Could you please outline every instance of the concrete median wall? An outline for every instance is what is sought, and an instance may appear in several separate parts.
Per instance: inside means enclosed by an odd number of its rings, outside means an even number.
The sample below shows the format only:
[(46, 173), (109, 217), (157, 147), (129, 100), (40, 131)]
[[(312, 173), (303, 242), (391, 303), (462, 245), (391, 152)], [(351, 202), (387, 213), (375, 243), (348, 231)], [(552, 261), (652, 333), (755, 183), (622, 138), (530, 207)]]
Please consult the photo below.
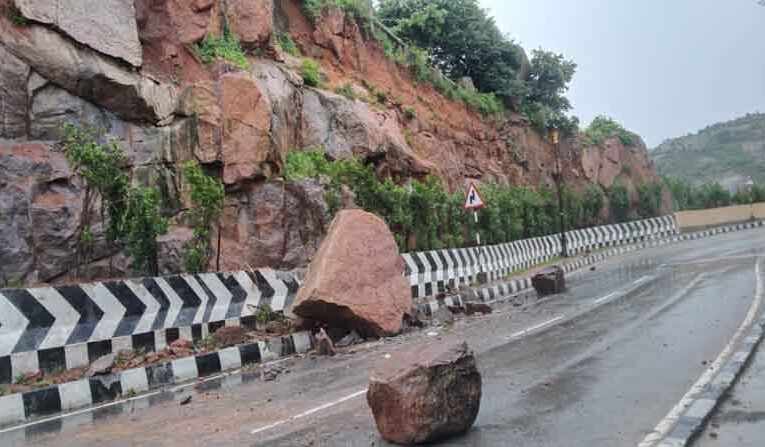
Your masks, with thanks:
[(684, 232), (697, 230), (719, 226), (746, 222), (754, 220), (761, 220), (765, 219), (765, 202), (752, 205), (743, 205), (703, 210), (687, 211), (679, 212), (675, 214), (675, 219), (680, 230)]

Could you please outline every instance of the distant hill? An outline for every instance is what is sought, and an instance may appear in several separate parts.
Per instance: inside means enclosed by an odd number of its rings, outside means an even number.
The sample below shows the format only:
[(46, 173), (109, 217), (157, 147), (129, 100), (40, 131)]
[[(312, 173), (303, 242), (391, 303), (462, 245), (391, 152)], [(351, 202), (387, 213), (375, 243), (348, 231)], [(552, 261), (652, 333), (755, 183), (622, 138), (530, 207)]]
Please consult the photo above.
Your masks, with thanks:
[(695, 134), (668, 140), (650, 152), (660, 174), (681, 178), (696, 184), (711, 182), (718, 182), (727, 187), (733, 189), (751, 177), (756, 183), (765, 184), (765, 113), (754, 113), (732, 121), (712, 125)]

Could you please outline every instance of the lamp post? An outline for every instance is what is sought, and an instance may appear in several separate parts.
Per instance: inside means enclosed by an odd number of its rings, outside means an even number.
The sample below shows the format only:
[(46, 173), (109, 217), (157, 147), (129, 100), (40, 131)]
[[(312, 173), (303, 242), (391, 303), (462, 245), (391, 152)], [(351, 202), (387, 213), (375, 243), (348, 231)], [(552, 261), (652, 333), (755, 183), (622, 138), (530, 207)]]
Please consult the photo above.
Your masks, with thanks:
[(555, 181), (557, 190), (559, 214), (559, 226), (562, 250), (561, 251), (561, 257), (568, 258), (567, 240), (565, 232), (565, 212), (562, 187), (563, 179), (563, 174), (561, 162), (560, 137), (559, 129), (555, 128), (551, 128), (549, 131), (549, 135), (550, 141), (554, 148), (556, 160), (556, 172), (553, 173), (553, 177)]

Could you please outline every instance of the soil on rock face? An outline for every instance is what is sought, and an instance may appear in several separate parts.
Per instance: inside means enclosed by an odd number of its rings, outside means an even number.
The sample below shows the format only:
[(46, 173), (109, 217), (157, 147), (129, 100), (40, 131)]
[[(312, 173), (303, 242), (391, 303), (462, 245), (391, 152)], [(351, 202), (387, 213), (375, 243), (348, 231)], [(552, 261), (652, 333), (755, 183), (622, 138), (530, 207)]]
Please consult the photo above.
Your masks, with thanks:
[(297, 296), (292, 311), (300, 317), (321, 322), (329, 326), (356, 330), (360, 335), (378, 337), (395, 335), (401, 331), (404, 314), (409, 313), (412, 308), (411, 291), (403, 275), (404, 266), (393, 236), (384, 221), (372, 214), (359, 210), (344, 210), (337, 214), (309, 269), (306, 279)]
[(482, 381), (474, 356), (465, 342), (444, 345), (433, 344), (395, 353), (376, 367), (371, 376), (367, 399), (382, 437), (389, 442), (406, 445), (436, 442), (467, 432), (475, 422), (480, 406)]

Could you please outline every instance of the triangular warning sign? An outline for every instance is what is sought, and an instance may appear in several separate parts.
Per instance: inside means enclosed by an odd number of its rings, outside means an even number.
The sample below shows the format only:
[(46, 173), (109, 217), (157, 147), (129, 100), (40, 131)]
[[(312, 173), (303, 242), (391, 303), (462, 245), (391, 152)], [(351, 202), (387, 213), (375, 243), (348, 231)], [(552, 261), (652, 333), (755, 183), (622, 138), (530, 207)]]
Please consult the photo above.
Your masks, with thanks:
[(466, 209), (479, 209), (485, 207), (485, 204), (475, 184), (471, 184), (468, 190), (464, 207)]

